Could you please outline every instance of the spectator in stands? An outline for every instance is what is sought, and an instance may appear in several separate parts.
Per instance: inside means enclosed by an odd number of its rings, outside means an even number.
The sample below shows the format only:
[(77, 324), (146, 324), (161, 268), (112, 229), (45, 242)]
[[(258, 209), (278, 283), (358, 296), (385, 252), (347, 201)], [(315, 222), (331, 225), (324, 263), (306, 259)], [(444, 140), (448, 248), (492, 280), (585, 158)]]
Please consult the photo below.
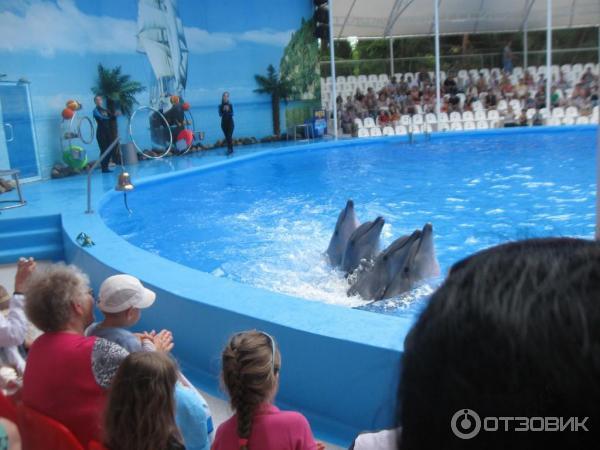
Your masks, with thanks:
[(511, 48), (512, 41), (510, 40), (509, 40), (503, 50), (503, 68), (504, 72), (508, 74), (512, 74), (513, 68), (513, 56)]
[(544, 108), (546, 103), (546, 96), (545, 87), (541, 86), (540, 86), (535, 94), (536, 108), (541, 109), (539, 108)]
[(281, 365), (281, 356), (274, 338), (263, 332), (254, 330), (235, 334), (229, 341), (222, 354), (222, 378), (230, 398), (231, 406), (236, 413), (218, 428), (213, 450), (245, 450), (249, 449), (272, 450), (312, 450), (323, 447), (316, 444), (306, 418), (297, 412), (281, 411), (273, 405), (279, 384), (279, 373)]
[(522, 110), (520, 115), (519, 118), (519, 126), (523, 127), (528, 126), (528, 121), (527, 117), (526, 112), (525, 110)]
[(354, 120), (355, 117), (353, 113), (352, 106), (348, 104), (344, 109), (341, 116), (341, 126), (343, 133), (348, 134), (353, 134)]
[(507, 109), (503, 114), (503, 119), (504, 127), (513, 127), (517, 126), (516, 118), (512, 107), (509, 105)]
[(10, 384), (16, 382), (23, 375), (25, 368), (25, 361), (19, 350), (18, 346), (23, 344), (27, 333), (28, 325), (24, 310), (24, 306), (25, 298), (24, 294), (26, 286), (28, 280), (36, 269), (36, 263), (33, 258), (26, 259), (22, 257), (17, 263), (17, 269), (14, 284), (14, 292), (12, 296), (6, 295), (8, 302), (8, 314), (0, 314), (0, 364), (3, 366), (10, 366), (14, 371), (15, 379), (7, 379), (1, 380), (1, 388), (5, 388), (10, 389)]
[(556, 87), (552, 87), (551, 92), (551, 101), (550, 99), (551, 105), (552, 107), (556, 107), (560, 106), (560, 96)]
[(378, 102), (377, 97), (372, 87), (368, 87), (365, 99), (365, 105), (367, 109), (369, 116), (374, 119), (377, 117), (378, 111)]
[(530, 95), (529, 95), (525, 101), (524, 108), (525, 106), (525, 109), (535, 108), (537, 107), (537, 103), (535, 99)]
[(532, 118), (532, 125), (535, 126), (542, 126), (544, 123), (544, 119), (539, 108), (537, 108), (535, 113)]
[(588, 67), (581, 77), (581, 83), (583, 83), (586, 87), (590, 87), (593, 83), (597, 81), (598, 77), (595, 76), (592, 72), (591, 68), (589, 67)]
[[(455, 264), (443, 284), (433, 295), (405, 340), (398, 408), (402, 431), (399, 449), (501, 449), (594, 448), (598, 437), (590, 426), (600, 421), (600, 365), (598, 361), (600, 310), (600, 242), (580, 239), (547, 238), (508, 243), (479, 252)], [(586, 422), (589, 433), (579, 426), (579, 431), (545, 432), (510, 432), (523, 425), (537, 426), (531, 418), (540, 417), (579, 418), (577, 423)], [(509, 417), (530, 418), (523, 421), (500, 421), (500, 431), (491, 432), (482, 427), (473, 440), (458, 439), (450, 426), (465, 434), (474, 429), (474, 414), (459, 415), (467, 407), (482, 419), (488, 417)]]
[(71, 430), (85, 448), (91, 440), (100, 440), (101, 415), (105, 405), (106, 391), (119, 365), (127, 355), (126, 350), (116, 344), (101, 338), (84, 336), (84, 331), (93, 321), (94, 302), (87, 277), (76, 267), (54, 264), (42, 271), (38, 270), (32, 275), (25, 290), (26, 298), (25, 311), (30, 321), (44, 332), (31, 346), (23, 379), (22, 398), (24, 404), (62, 423)]
[[(153, 332), (134, 334), (127, 329), (137, 323), (141, 316), (141, 310), (152, 306), (157, 296), (154, 292), (144, 287), (138, 279), (130, 275), (120, 274), (109, 277), (102, 283), (99, 293), (98, 309), (104, 314), (105, 318), (102, 322), (92, 324), (86, 331), (86, 335), (92, 335), (106, 339), (119, 345), (131, 353), (142, 351), (152, 351), (169, 352), (173, 347), (172, 336), (171, 332), (164, 330), (157, 334)], [(175, 392), (176, 417), (177, 423), (185, 439), (187, 450), (208, 450), (212, 436), (213, 428), (211, 414), (207, 403), (203, 397), (180, 372)]]
[(175, 423), (174, 410), (175, 406), (174, 391), (177, 378), (177, 369), (173, 361), (165, 354), (158, 352), (141, 353), (131, 353), (122, 363), (115, 376), (110, 392), (105, 415), (104, 443), (109, 450), (185, 450), (182, 436)]

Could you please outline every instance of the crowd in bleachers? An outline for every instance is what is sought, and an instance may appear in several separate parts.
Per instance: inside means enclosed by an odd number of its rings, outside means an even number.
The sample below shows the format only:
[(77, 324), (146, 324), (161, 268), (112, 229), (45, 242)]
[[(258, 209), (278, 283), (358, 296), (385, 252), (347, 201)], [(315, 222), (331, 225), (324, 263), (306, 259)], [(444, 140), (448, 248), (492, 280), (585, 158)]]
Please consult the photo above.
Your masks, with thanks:
[[(436, 97), (435, 74), (424, 70), (414, 73), (399, 73), (389, 78), (387, 74), (337, 77), (336, 82), (338, 121), (339, 127), (343, 133), (361, 136), (374, 136), (439, 131), (469, 130), (516, 126), (589, 124), (598, 122), (599, 94), (599, 64), (588, 63), (552, 67), (551, 109), (546, 108), (546, 66), (515, 67), (510, 74), (497, 68), (450, 72), (440, 72), (440, 88), (441, 96), (440, 115), (436, 115)], [(329, 77), (321, 80), (321, 95), (323, 108), (331, 112), (332, 83)]]
[[(133, 334), (128, 329), (138, 321), (142, 310), (153, 305), (157, 295), (130, 275), (115, 275), (102, 282), (96, 304), (105, 317), (102, 322), (94, 322), (94, 293), (90, 290), (87, 276), (75, 267), (56, 264), (39, 271), (31, 258), (19, 261), (13, 294), (5, 315), (0, 315), (0, 363), (17, 371), (22, 385), (15, 395), (14, 384), (3, 383), (0, 403), (0, 449), (20, 450), (19, 431), (24, 450), (60, 449), (67, 450), (324, 450), (324, 445), (315, 441), (308, 421), (301, 413), (279, 410), (275, 405), (283, 356), (274, 336), (259, 330), (242, 331), (230, 337), (222, 353), (222, 378), (234, 414), (214, 432), (209, 410), (201, 396), (180, 372), (172, 355), (173, 337), (168, 331)], [(600, 420), (599, 356), (600, 342), (600, 242), (580, 239), (547, 238), (508, 243), (479, 252), (453, 265), (442, 285), (436, 290), (406, 337), (402, 357), (398, 398), (385, 399), (398, 407), (398, 418), (391, 429), (358, 434), (351, 446), (352, 450), (409, 450), (465, 448), (459, 433), (468, 433), (473, 414), (504, 418), (503, 427), (528, 427), (529, 433), (512, 433), (488, 427), (473, 441), (477, 448), (499, 449), (594, 448), (597, 434), (586, 432)], [(28, 345), (24, 369), (7, 357), (6, 352), (23, 344), (28, 319), (44, 333)], [(539, 421), (546, 418), (554, 428), (539, 434)], [(558, 431), (558, 419), (565, 419), (568, 429)]]

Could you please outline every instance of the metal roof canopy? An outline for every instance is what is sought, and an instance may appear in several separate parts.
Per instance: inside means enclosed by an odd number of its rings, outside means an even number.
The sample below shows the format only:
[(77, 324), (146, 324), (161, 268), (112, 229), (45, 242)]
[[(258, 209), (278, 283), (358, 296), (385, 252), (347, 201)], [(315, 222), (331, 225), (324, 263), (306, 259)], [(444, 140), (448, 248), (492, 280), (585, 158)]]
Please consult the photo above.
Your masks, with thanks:
[[(434, 34), (434, 0), (333, 0), (333, 21), (334, 37), (339, 38), (353, 37), (364, 38), (430, 36)], [(526, 22), (529, 31), (546, 29), (547, 21), (546, 0), (439, 0), (439, 24), (440, 34), (518, 32), (523, 30)], [(600, 0), (553, 0), (552, 5), (552, 29), (594, 26), (600, 25)]]

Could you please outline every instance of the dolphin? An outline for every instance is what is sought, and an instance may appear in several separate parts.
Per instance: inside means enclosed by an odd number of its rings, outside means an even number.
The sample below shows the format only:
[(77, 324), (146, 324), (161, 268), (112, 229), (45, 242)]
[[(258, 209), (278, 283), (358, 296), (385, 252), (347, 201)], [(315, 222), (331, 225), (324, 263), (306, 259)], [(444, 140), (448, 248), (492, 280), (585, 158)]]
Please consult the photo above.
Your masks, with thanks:
[(372, 221), (366, 222), (359, 226), (351, 235), (345, 250), (342, 260), (341, 268), (348, 274), (355, 270), (359, 265), (361, 260), (365, 259), (369, 260), (374, 258), (379, 251), (380, 247), (380, 236), (385, 220), (381, 216)]
[(370, 270), (366, 269), (357, 273), (357, 280), (347, 291), (348, 296), (359, 294), (364, 300), (371, 300), (381, 298), (389, 284), (397, 273), (403, 268), (405, 261), (414, 242), (418, 241), (421, 235), (421, 230), (416, 230), (410, 235), (403, 236), (395, 240), (392, 244), (376, 257), (373, 266)]
[(422, 229), (420, 238), (412, 243), (409, 250), (403, 265), (393, 278), (382, 294), (377, 300), (389, 298), (397, 296), (411, 289), (421, 280), (440, 275), (440, 269), (439, 264), (436, 258), (433, 240), (433, 229), (431, 224), (427, 223)]
[(348, 200), (344, 209), (342, 209), (338, 217), (333, 235), (330, 240), (328, 248), (326, 252), (329, 262), (334, 267), (338, 267), (342, 263), (342, 259), (348, 242), (352, 233), (359, 227), (360, 223), (357, 218), (354, 209), (354, 204), (352, 200)]

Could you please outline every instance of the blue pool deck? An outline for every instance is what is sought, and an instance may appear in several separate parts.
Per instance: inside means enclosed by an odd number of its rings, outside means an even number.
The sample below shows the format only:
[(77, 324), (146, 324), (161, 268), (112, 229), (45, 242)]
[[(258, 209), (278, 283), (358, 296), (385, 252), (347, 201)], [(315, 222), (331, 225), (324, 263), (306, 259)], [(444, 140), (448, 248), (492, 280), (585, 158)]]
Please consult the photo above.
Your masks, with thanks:
[[(113, 191), (120, 168), (116, 168), (112, 174), (95, 173), (92, 177), (92, 204), (95, 214), (86, 214), (86, 176), (78, 176), (24, 184), (23, 191), (27, 206), (0, 212), (0, 263), (14, 262), (18, 256), (34, 255), (39, 258), (61, 260), (78, 265), (88, 274), (94, 289), (108, 276), (122, 272), (137, 276), (159, 295), (157, 302), (142, 314), (139, 329), (172, 329), (175, 340), (175, 354), (186, 373), (203, 390), (222, 397), (218, 379), (221, 350), (231, 334), (241, 330), (255, 328), (267, 331), (277, 337), (283, 356), (280, 390), (277, 403), (280, 407), (298, 410), (306, 415), (319, 438), (341, 445), (348, 445), (355, 434), (363, 430), (390, 427), (394, 424), (399, 373), (404, 339), (411, 325), (410, 319), (383, 315), (294, 298), (216, 277), (164, 259), (131, 245), (107, 227), (97, 214), (103, 202), (122, 193)], [(126, 168), (134, 184), (161, 183), (162, 179), (197, 171), (214, 170), (221, 166), (268, 155), (333, 146), (363, 145), (365, 138), (289, 145), (274, 144), (258, 146), (237, 147), (233, 158), (225, 158), (223, 149), (191, 154), (187, 156), (144, 161)], [(574, 132), (579, 129), (591, 130), (594, 126), (573, 126), (491, 130), (472, 132), (467, 134)], [(84, 249), (76, 243), (76, 236), (82, 232), (87, 233), (96, 244)], [(368, 142), (406, 142), (406, 137), (369, 138)], [(431, 139), (456, 138), (460, 133), (433, 134)], [(2, 201), (16, 194), (12, 192), (2, 195)]]

